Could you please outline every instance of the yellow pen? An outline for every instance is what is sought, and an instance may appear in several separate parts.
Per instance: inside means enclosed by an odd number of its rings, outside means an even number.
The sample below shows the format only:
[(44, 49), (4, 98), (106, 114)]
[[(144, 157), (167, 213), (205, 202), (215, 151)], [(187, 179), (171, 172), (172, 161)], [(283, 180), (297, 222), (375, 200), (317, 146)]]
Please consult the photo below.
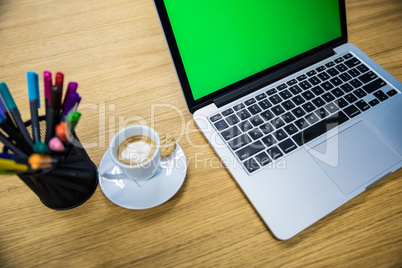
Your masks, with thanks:
[(24, 172), (28, 170), (30, 168), (26, 165), (17, 163), (13, 160), (7, 159), (0, 159), (0, 170), (4, 170), (20, 172)]

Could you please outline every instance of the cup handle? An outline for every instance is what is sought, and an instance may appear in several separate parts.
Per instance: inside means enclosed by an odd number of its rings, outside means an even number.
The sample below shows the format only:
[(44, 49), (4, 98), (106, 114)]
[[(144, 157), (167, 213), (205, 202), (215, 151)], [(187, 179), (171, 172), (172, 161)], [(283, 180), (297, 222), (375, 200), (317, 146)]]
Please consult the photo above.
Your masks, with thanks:
[(108, 169), (103, 171), (99, 171), (99, 173), (103, 178), (108, 179), (114, 180), (119, 179), (127, 178), (127, 174), (126, 176), (121, 169), (118, 166), (114, 165), (114, 166)]

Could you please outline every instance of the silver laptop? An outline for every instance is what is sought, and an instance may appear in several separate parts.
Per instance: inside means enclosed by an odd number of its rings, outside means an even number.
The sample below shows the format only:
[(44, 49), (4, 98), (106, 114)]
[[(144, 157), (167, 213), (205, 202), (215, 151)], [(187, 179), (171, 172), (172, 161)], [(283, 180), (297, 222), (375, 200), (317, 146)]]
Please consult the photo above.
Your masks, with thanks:
[(189, 1), (167, 0), (154, 0), (161, 23), (187, 104), (195, 122), (257, 212), (276, 238), (282, 240), (289, 239), (396, 170), (402, 166), (402, 84), (355, 46), (347, 42), (346, 14), (344, 0), (279, 1), (275, 0), (219, 0)]

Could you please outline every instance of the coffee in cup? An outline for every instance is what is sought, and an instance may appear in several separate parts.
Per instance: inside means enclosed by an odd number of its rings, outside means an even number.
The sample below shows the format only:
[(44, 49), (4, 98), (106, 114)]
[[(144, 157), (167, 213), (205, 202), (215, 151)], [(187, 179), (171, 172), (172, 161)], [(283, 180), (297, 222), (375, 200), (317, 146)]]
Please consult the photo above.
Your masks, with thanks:
[(124, 128), (115, 134), (111, 141), (108, 149), (111, 159), (114, 164), (109, 166), (106, 170), (99, 170), (100, 175), (107, 179), (118, 179), (131, 178), (136, 180), (137, 182), (146, 181), (158, 173), (160, 169), (159, 164), (161, 159), (160, 146), (160, 139), (157, 133), (152, 129), (143, 125), (132, 125)]
[(121, 142), (117, 150), (117, 156), (118, 160), (124, 164), (129, 165), (137, 165), (147, 161), (152, 157), (156, 150), (156, 145), (154, 141), (149, 137), (142, 135), (134, 135)]

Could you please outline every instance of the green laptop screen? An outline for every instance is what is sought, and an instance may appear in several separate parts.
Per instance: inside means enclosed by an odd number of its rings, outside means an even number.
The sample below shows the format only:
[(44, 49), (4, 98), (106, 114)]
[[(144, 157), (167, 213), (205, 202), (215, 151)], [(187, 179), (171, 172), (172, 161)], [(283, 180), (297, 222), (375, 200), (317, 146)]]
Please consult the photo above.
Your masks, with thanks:
[(338, 0), (203, 0), (195, 1), (183, 0), (165, 0), (164, 2), (188, 80), (195, 101), (196, 100), (234, 83), (330, 41), (341, 36), (340, 14)]

